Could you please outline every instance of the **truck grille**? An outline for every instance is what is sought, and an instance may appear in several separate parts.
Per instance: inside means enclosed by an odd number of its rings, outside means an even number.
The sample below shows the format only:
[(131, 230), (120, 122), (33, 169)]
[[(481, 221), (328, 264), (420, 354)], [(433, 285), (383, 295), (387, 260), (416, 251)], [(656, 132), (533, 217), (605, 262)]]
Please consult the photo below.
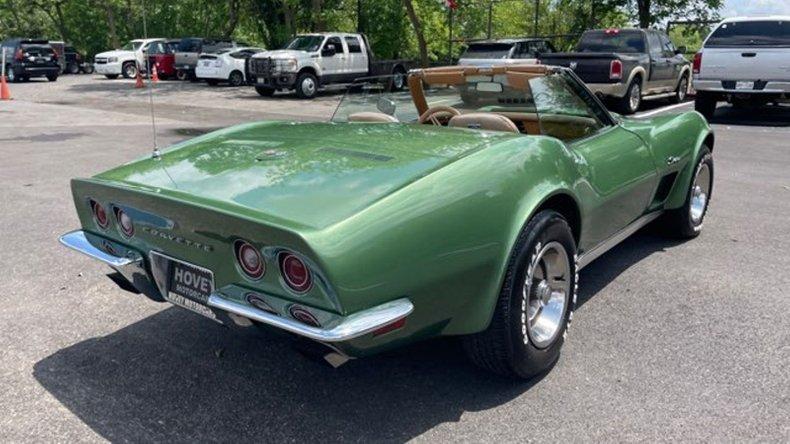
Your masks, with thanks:
[(98, 57), (96, 58), (95, 59), (95, 64), (105, 64), (107, 63), (107, 59), (103, 57)]
[(250, 73), (257, 77), (262, 77), (270, 75), (273, 70), (274, 64), (271, 58), (249, 58), (250, 62), (249, 65), (250, 69)]

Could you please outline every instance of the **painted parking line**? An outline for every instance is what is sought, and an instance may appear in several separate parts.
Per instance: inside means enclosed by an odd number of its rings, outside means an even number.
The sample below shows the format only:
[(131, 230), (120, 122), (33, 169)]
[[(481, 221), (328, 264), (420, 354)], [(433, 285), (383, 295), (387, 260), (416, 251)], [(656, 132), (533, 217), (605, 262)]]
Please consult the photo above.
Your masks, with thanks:
[(632, 117), (639, 118), (645, 118), (653, 116), (659, 114), (694, 105), (694, 101), (688, 101), (681, 103), (667, 106), (659, 108), (649, 111), (641, 113), (636, 114)]

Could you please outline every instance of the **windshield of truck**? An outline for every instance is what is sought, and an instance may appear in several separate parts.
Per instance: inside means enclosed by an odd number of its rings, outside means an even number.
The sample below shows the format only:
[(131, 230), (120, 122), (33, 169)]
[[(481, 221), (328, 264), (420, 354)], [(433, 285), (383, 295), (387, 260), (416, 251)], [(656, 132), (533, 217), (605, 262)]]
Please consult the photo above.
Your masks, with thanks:
[(752, 46), (773, 46), (790, 47), (790, 22), (776, 21), (766, 21), (733, 22), (724, 23), (713, 32), (705, 44), (705, 47)]
[(513, 48), (513, 44), (509, 43), (471, 43), (460, 57), (462, 59), (504, 59), (509, 57), (511, 49)]
[(307, 35), (303, 36), (298, 36), (291, 41), (286, 47), (286, 49), (296, 50), (301, 51), (314, 52), (318, 50), (324, 38), (323, 36), (313, 35)]
[(127, 51), (136, 51), (142, 46), (142, 42), (138, 41), (130, 41), (125, 44), (121, 49)]
[(646, 53), (643, 32), (637, 31), (601, 30), (603, 31), (590, 31), (583, 34), (576, 48), (576, 52), (605, 52), (628, 53)]

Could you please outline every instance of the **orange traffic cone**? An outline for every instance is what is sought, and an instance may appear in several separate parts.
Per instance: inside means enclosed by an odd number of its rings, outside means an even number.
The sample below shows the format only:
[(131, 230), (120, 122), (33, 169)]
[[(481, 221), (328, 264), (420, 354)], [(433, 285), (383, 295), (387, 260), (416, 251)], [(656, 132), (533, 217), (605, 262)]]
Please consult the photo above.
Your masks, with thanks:
[(152, 72), (151, 81), (155, 83), (159, 81), (158, 72), (155, 64), (152, 68)]
[(144, 84), (143, 81), (141, 74), (138, 69), (137, 73), (136, 78), (135, 88), (144, 88)]
[(5, 76), (1, 76), (0, 79), (0, 100), (11, 100), (11, 97), (9, 88)]

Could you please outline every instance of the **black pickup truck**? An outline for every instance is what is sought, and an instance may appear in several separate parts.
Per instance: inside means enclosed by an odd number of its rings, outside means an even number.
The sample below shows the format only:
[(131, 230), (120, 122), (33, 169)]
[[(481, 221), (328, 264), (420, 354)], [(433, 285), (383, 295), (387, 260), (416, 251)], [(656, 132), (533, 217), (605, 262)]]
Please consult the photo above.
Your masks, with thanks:
[(582, 35), (575, 52), (546, 54), (542, 55), (540, 59), (542, 64), (570, 67), (587, 85), (590, 89), (603, 98), (614, 101), (616, 109), (624, 114), (632, 114), (638, 110), (643, 100), (666, 98), (679, 102), (685, 99), (691, 77), (690, 63), (683, 55), (685, 48), (675, 48), (667, 35), (659, 31), (647, 29), (603, 29), (586, 31)]

